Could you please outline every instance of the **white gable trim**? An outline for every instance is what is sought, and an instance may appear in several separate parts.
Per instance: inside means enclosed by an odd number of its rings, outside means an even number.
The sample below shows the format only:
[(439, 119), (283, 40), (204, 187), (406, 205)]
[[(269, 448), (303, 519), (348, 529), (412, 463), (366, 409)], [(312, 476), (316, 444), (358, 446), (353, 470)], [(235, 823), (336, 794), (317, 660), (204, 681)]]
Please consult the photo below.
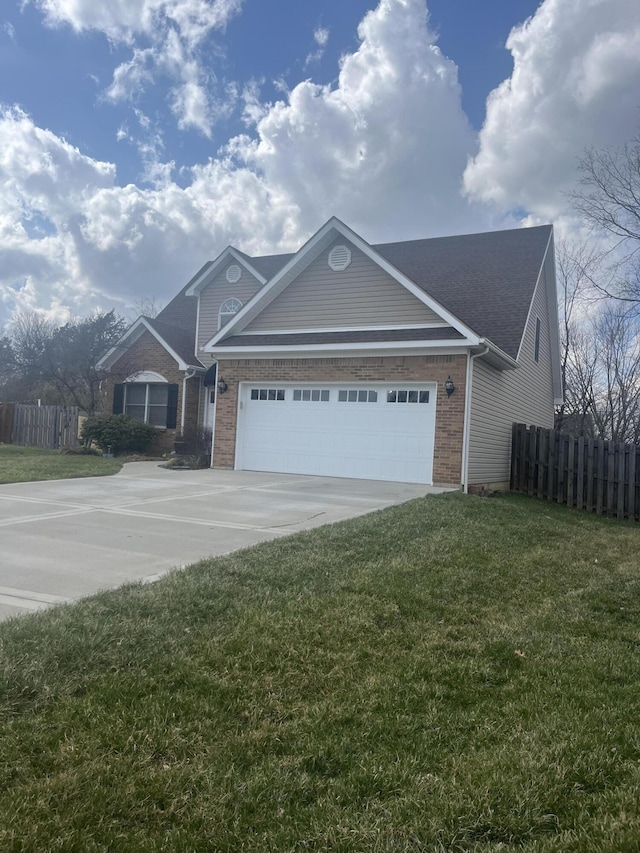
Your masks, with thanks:
[(558, 326), (557, 293), (553, 232), (552, 228), (543, 257), (528, 311), (516, 358), (519, 361), (524, 341), (525, 335), (532, 317), (534, 303), (540, 287), (541, 279), (547, 263), (551, 266), (546, 277), (546, 285), (547, 319), (549, 329), (554, 400), (555, 405), (561, 405), (563, 401), (562, 377), (560, 359), (560, 350)]
[(364, 254), (403, 286), (415, 297), (438, 315), (447, 323), (477, 345), (479, 337), (469, 328), (385, 259), (366, 242), (337, 218), (333, 216), (300, 249), (290, 260), (245, 306), (229, 323), (204, 345), (204, 351), (211, 352), (217, 343), (232, 334), (237, 334), (285, 289), (303, 269), (307, 267), (339, 234), (349, 241)]
[(249, 347), (222, 347), (216, 350), (215, 355), (218, 364), (223, 366), (225, 359), (266, 359), (342, 358), (408, 355), (456, 355), (466, 352), (470, 345), (468, 340), (454, 342), (432, 341), (378, 342), (341, 343), (301, 345), (256, 345)]
[(202, 366), (190, 365), (185, 362), (167, 343), (142, 315), (133, 323), (120, 339), (116, 345), (110, 349), (108, 353), (98, 362), (97, 367), (101, 369), (108, 369), (121, 357), (124, 352), (128, 348), (140, 338), (145, 331), (148, 331), (165, 350), (177, 363), (179, 369), (185, 371), (193, 369), (200, 371), (204, 369)]
[(217, 257), (195, 280), (185, 292), (185, 296), (198, 296), (201, 292), (213, 279), (224, 265), (231, 260), (232, 260), (240, 265), (263, 285), (266, 283), (266, 279), (235, 249), (231, 246), (227, 246)]

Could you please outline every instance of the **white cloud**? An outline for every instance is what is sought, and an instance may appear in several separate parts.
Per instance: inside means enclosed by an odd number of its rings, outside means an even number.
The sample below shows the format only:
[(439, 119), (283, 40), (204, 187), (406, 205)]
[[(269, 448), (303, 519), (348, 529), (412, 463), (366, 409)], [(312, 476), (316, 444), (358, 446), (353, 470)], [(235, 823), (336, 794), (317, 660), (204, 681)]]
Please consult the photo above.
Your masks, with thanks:
[(178, 121), (179, 129), (196, 129), (209, 138), (216, 118), (230, 109), (223, 97), (215, 97), (215, 78), (206, 73), (202, 54), (204, 42), (211, 33), (224, 30), (230, 19), (239, 13), (243, 0), (113, 0), (106, 2), (91, 0), (32, 0), (43, 10), (46, 21), (52, 26), (69, 25), (78, 32), (93, 30), (103, 34), (114, 43), (124, 43), (131, 46), (131, 56), (115, 68), (111, 84), (105, 89), (104, 96), (114, 102), (125, 101), (138, 102), (148, 88), (165, 76), (171, 85), (169, 104)]
[[(342, 59), (336, 84), (323, 86), (306, 79), (269, 104), (260, 96), (261, 81), (251, 81), (241, 94), (247, 133), (235, 137), (208, 162), (180, 172), (181, 185), (175, 183), (156, 122), (138, 109), (133, 120), (121, 126), (120, 139), (140, 148), (149, 187), (117, 186), (114, 165), (92, 160), (15, 109), (3, 111), (0, 125), (0, 299), (7, 313), (17, 307), (31, 306), (56, 313), (115, 306), (121, 310), (143, 296), (169, 300), (205, 260), (216, 255), (229, 242), (250, 253), (292, 250), (334, 213), (371, 241), (402, 239), (462, 231), (544, 220), (567, 203), (560, 194), (584, 145), (615, 142), (636, 123), (637, 57), (633, 47), (638, 27), (623, 0), (607, 0), (617, 15), (604, 14), (601, 0), (546, 0), (533, 20), (510, 35), (509, 46), (514, 55), (514, 74), (491, 98), (477, 156), (466, 171), (466, 191), (483, 202), (473, 204), (461, 196), (462, 176), (477, 141), (461, 108), (456, 65), (440, 53), (428, 24), (424, 0), (382, 0), (359, 24), (359, 47)], [(174, 95), (176, 114), (194, 121), (216, 106), (198, 101), (199, 76), (176, 76)], [(188, 56), (181, 38), (157, 45), (176, 63)], [(507, 216), (492, 224), (486, 201), (497, 205)], [(180, 89), (193, 79), (192, 98)]]
[(511, 32), (506, 45), (513, 55), (514, 67), (511, 77), (492, 92), (488, 100), (486, 121), (480, 135), (479, 151), (465, 172), (465, 187), (471, 197), (495, 203), (503, 210), (519, 208), (547, 220), (560, 216), (568, 206), (563, 192), (571, 188), (576, 179), (577, 160), (585, 146), (606, 147), (620, 145), (633, 136), (638, 127), (640, 99), (640, 17), (637, 0), (545, 0), (531, 19)]
[[(200, 265), (230, 241), (249, 252), (290, 251), (334, 213), (371, 239), (393, 239), (454, 231), (470, 222), (467, 203), (459, 196), (460, 175), (473, 144), (473, 135), (461, 107), (456, 65), (441, 55), (428, 28), (424, 0), (385, 0), (360, 23), (360, 48), (343, 59), (335, 88), (303, 81), (277, 103), (261, 103), (257, 83), (248, 86), (243, 95), (248, 134), (234, 138), (218, 156), (182, 175), (186, 187), (170, 181), (172, 163), (162, 164), (162, 140), (138, 113), (139, 134), (122, 125), (119, 138), (147, 148), (151, 188), (116, 185), (114, 166), (91, 160), (20, 113), (8, 113), (0, 134), (0, 181), (10, 186), (13, 208), (7, 212), (7, 229), (17, 213), (31, 205), (52, 224), (52, 233), (40, 240), (30, 239), (24, 228), (11, 236), (13, 252), (0, 267), (0, 291), (6, 306), (29, 304), (47, 308), (53, 305), (122, 307), (143, 295), (169, 299)], [(45, 192), (37, 193), (37, 176), (58, 160), (68, 167), (50, 177)], [(7, 142), (15, 154), (8, 159)]]
[(315, 62), (319, 62), (322, 58), (329, 39), (330, 31), (328, 28), (318, 26), (315, 30), (313, 34), (314, 41), (317, 45), (317, 49), (307, 55), (304, 63), (305, 67)]
[(141, 34), (153, 38), (166, 22), (172, 24), (187, 43), (193, 46), (200, 42), (211, 30), (223, 29), (231, 18), (240, 11), (242, 0), (109, 0), (103, 3), (96, 0), (32, 0), (42, 9), (49, 24), (54, 26), (66, 24), (72, 26), (76, 31), (95, 30), (103, 33), (113, 41), (130, 43)]

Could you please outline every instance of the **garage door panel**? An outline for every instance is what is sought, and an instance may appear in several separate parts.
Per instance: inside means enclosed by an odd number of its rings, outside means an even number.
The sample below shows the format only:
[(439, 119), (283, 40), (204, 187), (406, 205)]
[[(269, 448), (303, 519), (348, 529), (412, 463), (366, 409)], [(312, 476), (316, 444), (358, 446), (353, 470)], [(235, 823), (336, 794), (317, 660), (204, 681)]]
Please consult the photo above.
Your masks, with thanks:
[[(431, 483), (435, 420), (435, 387), (429, 384), (417, 387), (411, 397), (416, 402), (388, 403), (387, 386), (368, 383), (356, 384), (348, 387), (328, 384), (322, 386), (323, 401), (318, 400), (320, 391), (314, 390), (315, 400), (311, 400), (311, 390), (295, 386), (272, 385), (266, 386), (243, 386), (239, 413), (237, 467), (246, 469), (411, 482)], [(423, 391), (421, 404), (417, 402), (419, 391)], [(409, 399), (405, 390), (403, 400)]]

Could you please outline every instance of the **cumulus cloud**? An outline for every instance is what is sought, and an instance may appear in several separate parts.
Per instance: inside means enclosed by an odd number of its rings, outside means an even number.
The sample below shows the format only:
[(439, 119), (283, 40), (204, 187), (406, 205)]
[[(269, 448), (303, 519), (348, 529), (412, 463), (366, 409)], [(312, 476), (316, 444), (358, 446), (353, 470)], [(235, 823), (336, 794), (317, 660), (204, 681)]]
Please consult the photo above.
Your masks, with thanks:
[(139, 102), (146, 90), (163, 78), (171, 82), (169, 105), (176, 117), (180, 129), (196, 129), (209, 138), (214, 121), (230, 107), (225, 102), (226, 92), (216, 94), (215, 78), (206, 72), (202, 54), (206, 40), (214, 31), (222, 31), (233, 16), (239, 13), (243, 0), (119, 0), (115, 2), (97, 2), (93, 0), (33, 0), (43, 12), (47, 23), (52, 26), (68, 25), (78, 32), (91, 30), (102, 33), (112, 42), (131, 45), (132, 55), (115, 68), (112, 81), (103, 94), (112, 102), (127, 101)]
[(114, 42), (131, 42), (141, 34), (153, 39), (159, 29), (167, 22), (175, 26), (183, 39), (191, 45), (198, 44), (212, 29), (223, 29), (231, 18), (238, 13), (242, 5), (242, 0), (113, 0), (109, 2), (97, 2), (93, 0), (32, 0), (44, 13), (49, 24), (55, 26), (65, 24), (72, 26), (76, 31), (95, 30), (103, 33)]
[[(462, 110), (456, 65), (441, 54), (429, 25), (424, 0), (382, 0), (360, 22), (358, 47), (342, 59), (334, 86), (302, 81), (270, 103), (261, 96), (259, 79), (248, 83), (240, 95), (246, 132), (233, 138), (207, 162), (181, 169), (178, 185), (157, 126), (141, 108), (118, 131), (119, 140), (137, 146), (147, 170), (148, 186), (118, 186), (114, 165), (91, 159), (17, 109), (4, 109), (0, 122), (0, 313), (24, 306), (55, 313), (88, 311), (98, 305), (123, 309), (143, 297), (169, 299), (200, 266), (230, 242), (251, 254), (293, 250), (334, 213), (371, 241), (401, 239), (536, 222), (561, 215), (567, 200), (559, 193), (573, 178), (576, 159), (585, 145), (616, 144), (635, 132), (638, 80), (637, 15), (630, 15), (631, 0), (545, 0), (534, 18), (512, 32), (507, 43), (514, 57), (514, 75), (492, 94), (479, 144)], [(109, 15), (117, 5), (67, 0), (68, 9), (87, 12), (77, 25), (88, 26), (92, 15)], [(205, 108), (198, 98), (196, 73), (193, 91), (175, 111), (197, 117)], [(187, 57), (182, 39), (176, 34), (171, 55)], [(125, 5), (138, 11), (160, 5), (140, 2)], [(178, 78), (172, 98), (186, 81)], [(462, 196), (462, 174), (468, 196)]]
[(486, 119), (479, 138), (479, 152), (469, 163), (464, 176), (465, 188), (470, 197), (494, 203), (504, 210), (517, 208), (547, 220), (559, 217), (566, 208), (564, 193), (575, 183), (577, 159), (585, 146), (605, 147), (621, 145), (635, 134), (638, 126), (640, 99), (640, 18), (637, 0), (545, 0), (531, 19), (512, 30), (506, 44), (513, 57), (513, 74), (493, 91), (488, 99)]
[[(392, 239), (453, 231), (469, 222), (468, 205), (459, 194), (460, 177), (474, 138), (461, 107), (456, 65), (442, 55), (428, 26), (424, 0), (383, 0), (360, 23), (358, 49), (343, 58), (335, 87), (303, 81), (275, 103), (261, 102), (257, 82), (246, 87), (243, 98), (248, 132), (231, 140), (216, 157), (183, 173), (183, 187), (173, 182), (161, 161), (162, 139), (147, 125), (150, 169), (156, 163), (154, 187), (117, 186), (114, 165), (95, 162), (19, 113), (8, 112), (0, 133), (0, 180), (10, 183), (14, 207), (5, 221), (15, 221), (15, 209), (32, 206), (53, 226), (45, 240), (31, 240), (24, 228), (13, 236), (14, 255), (0, 269), (2, 299), (9, 306), (37, 303), (45, 308), (64, 291), (70, 306), (123, 305), (143, 296), (170, 297), (200, 265), (230, 241), (249, 252), (293, 250), (328, 217), (335, 213), (370, 239)], [(51, 174), (45, 192), (37, 193), (37, 176), (59, 160), (74, 174)], [(136, 143), (128, 126), (121, 125), (118, 138)], [(13, 158), (7, 155), (6, 140), (16, 140)], [(20, 171), (18, 152), (31, 163)], [(35, 258), (41, 258), (46, 266), (36, 272)]]

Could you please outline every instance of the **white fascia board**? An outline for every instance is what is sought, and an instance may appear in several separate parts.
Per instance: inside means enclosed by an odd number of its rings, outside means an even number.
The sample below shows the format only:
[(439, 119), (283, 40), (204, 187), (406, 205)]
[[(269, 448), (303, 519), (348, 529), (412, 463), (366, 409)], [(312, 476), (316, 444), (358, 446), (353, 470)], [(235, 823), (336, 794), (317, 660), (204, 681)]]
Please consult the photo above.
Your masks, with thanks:
[(225, 262), (231, 258), (243, 267), (263, 285), (266, 283), (266, 279), (236, 250), (231, 246), (227, 246), (193, 283), (184, 294), (187, 296), (198, 296), (207, 284), (213, 279)]
[(290, 349), (275, 349), (269, 353), (255, 350), (241, 353), (229, 353), (226, 360), (222, 355), (218, 355), (218, 363), (222, 368), (226, 361), (241, 358), (248, 361), (254, 360), (275, 359), (281, 360), (288, 359), (305, 360), (303, 359), (336, 358), (346, 359), (357, 356), (361, 358), (379, 358), (392, 355), (397, 356), (458, 355), (467, 353), (465, 351), (441, 349), (434, 350), (401, 348), (395, 350), (391, 353), (387, 350), (382, 350), (374, 348), (362, 349), (356, 353), (352, 350), (334, 349), (328, 352), (318, 350), (314, 351)]
[(481, 353), (479, 357), (490, 356), (493, 363), (498, 362), (502, 369), (517, 369), (519, 366), (518, 362), (502, 350), (489, 339), (487, 338), (481, 338), (479, 342), (480, 346), (489, 348), (486, 353)]
[(372, 353), (378, 355), (455, 354), (474, 345), (470, 340), (461, 340), (456, 342), (430, 341), (387, 342), (330, 343), (307, 345), (272, 345), (221, 347), (215, 350), (215, 357), (219, 361), (226, 357), (235, 358), (262, 358), (266, 357), (275, 358), (282, 356), (289, 357), (314, 358), (320, 353), (338, 357), (342, 355), (352, 356)]
[(553, 226), (551, 226), (550, 236), (545, 250), (532, 297), (518, 350), (517, 359), (519, 361), (524, 339), (533, 311), (533, 306), (540, 284), (540, 280), (547, 264), (546, 289), (547, 310), (550, 340), (550, 354), (552, 369), (552, 376), (555, 405), (561, 405), (563, 401), (562, 376), (560, 358), (560, 347), (558, 326), (559, 322), (558, 313), (558, 302), (556, 276)]
[(217, 343), (233, 334), (237, 334), (293, 280), (296, 276), (290, 277), (298, 266), (307, 266), (334, 237), (340, 235), (357, 247), (360, 251), (402, 285), (420, 301), (441, 317), (446, 323), (477, 344), (480, 340), (475, 333), (436, 301), (422, 290), (378, 253), (364, 240), (336, 217), (331, 217), (298, 251), (282, 269), (245, 305), (243, 309), (212, 338), (202, 349), (207, 352), (211, 352)]

